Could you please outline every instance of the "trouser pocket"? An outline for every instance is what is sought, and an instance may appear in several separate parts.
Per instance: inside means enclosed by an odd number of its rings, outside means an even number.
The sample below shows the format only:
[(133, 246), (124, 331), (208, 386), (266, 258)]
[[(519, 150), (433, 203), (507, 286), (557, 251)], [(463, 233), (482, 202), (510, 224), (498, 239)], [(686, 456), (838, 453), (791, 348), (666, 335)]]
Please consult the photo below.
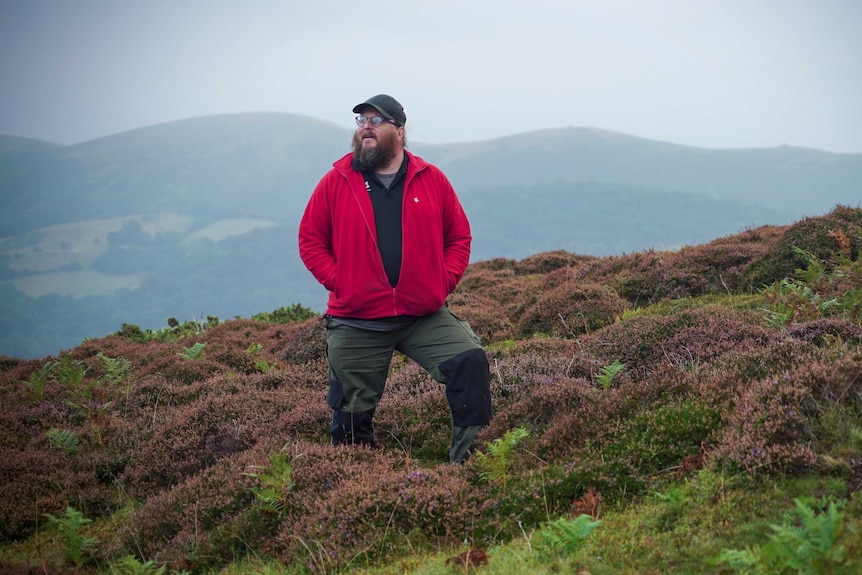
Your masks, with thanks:
[(468, 322), (458, 316), (447, 307), (446, 310), (452, 317), (456, 319), (459, 324), (469, 336), (477, 345), (481, 346), (482, 342), (481, 337), (477, 336)]

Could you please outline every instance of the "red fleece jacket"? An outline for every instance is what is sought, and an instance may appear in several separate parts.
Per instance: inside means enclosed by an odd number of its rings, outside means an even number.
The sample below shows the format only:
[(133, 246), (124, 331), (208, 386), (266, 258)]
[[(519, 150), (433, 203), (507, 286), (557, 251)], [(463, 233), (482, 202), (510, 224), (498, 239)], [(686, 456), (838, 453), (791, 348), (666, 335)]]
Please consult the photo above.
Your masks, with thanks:
[(300, 223), (298, 239), (300, 257), (314, 276), (329, 292), (327, 314), (339, 317), (374, 319), (403, 315), (422, 316), (438, 310), (460, 280), (469, 262), (471, 235), (468, 219), (448, 179), (437, 167), (406, 151), (409, 160), (404, 186), (402, 212), (402, 265), (397, 286), (393, 289), (388, 281), (378, 247), (373, 208), (362, 174), (351, 168), (351, 153), (338, 160), (319, 182), (310, 198)]

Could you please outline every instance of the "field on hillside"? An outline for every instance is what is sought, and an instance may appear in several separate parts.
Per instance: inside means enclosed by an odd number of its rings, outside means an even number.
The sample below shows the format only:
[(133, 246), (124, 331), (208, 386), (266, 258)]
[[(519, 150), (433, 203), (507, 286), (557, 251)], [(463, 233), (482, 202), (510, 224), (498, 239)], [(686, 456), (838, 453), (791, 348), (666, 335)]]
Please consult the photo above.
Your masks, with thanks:
[(320, 318), (298, 305), (231, 321), (177, 322), (158, 332), (126, 324), (119, 333), (86, 341), (64, 354), (34, 360), (0, 357), (0, 569), (5, 573), (197, 573), (218, 574), (385, 573), (856, 573), (862, 563), (862, 279), (862, 210), (839, 206), (829, 214), (782, 227), (761, 227), (674, 252), (651, 251), (601, 258), (554, 250), (520, 260), (496, 259), (471, 264), (448, 305), (484, 339), (492, 373), (495, 419), (482, 432), (477, 451), (463, 467), (447, 463), (450, 420), (442, 386), (403, 356), (396, 356), (376, 418), (377, 450), (328, 445), (325, 340)]
[(148, 248), (168, 236), (180, 247), (204, 241), (215, 242), (273, 226), (273, 222), (252, 218), (229, 218), (211, 222), (194, 230), (192, 218), (175, 214), (167, 213), (100, 220), (92, 220), (46, 227), (14, 237), (0, 240), (0, 260), (7, 266), (0, 283), (9, 283), (29, 298), (38, 298), (48, 294), (78, 297), (114, 293), (123, 289), (130, 290), (138, 288), (149, 273), (105, 273), (90, 267), (112, 247), (142, 245)]

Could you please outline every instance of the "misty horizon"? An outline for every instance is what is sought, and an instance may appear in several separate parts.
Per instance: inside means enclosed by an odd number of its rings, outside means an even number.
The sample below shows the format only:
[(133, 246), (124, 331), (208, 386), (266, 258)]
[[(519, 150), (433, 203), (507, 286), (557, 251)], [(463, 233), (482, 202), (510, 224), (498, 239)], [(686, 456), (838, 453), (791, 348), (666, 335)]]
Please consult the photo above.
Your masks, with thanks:
[[(583, 130), (610, 134), (673, 145), (708, 150), (734, 150), (755, 149), (788, 148), (806, 149), (833, 154), (844, 155), (862, 154), (862, 152), (834, 152), (830, 150), (786, 143), (778, 144), (773, 146), (715, 147), (687, 144), (683, 142), (660, 140), (622, 131), (606, 129), (598, 126), (574, 126), (570, 125), (525, 130), (478, 140), (472, 139), (434, 142), (418, 141), (411, 137), (409, 142), (410, 146), (427, 146), (481, 143), (539, 133), (566, 130)], [(14, 134), (0, 133), (0, 136), (12, 137), (38, 141), (50, 144), (65, 146), (74, 146), (94, 141), (150, 128), (193, 120), (199, 120), (224, 116), (241, 116), (259, 114), (293, 116), (303, 116), (310, 119), (325, 122), (336, 128), (343, 128), (347, 134), (353, 130), (331, 121), (290, 112), (257, 111), (233, 112), (180, 118), (152, 124), (133, 127), (115, 132), (103, 134), (82, 141), (68, 142), (61, 142)], [(349, 145), (345, 143), (345, 152), (349, 151)]]
[(358, 12), (355, 3), (339, 0), (309, 4), (264, 0), (253, 6), (215, 5), (202, 0), (117, 3), (106, 0), (43, 0), (34, 3), (16, 2), (0, 5), (0, 133), (69, 145), (140, 128), (195, 117), (252, 112), (296, 113), (352, 129), (352, 106), (376, 93), (390, 93), (406, 107), (410, 140), (429, 144), (483, 141), (532, 131), (568, 127), (593, 127), (648, 139), (711, 149), (768, 148), (785, 145), (842, 153), (862, 153), (862, 38), (857, 29), (862, 19), (862, 4), (849, 0), (786, 3), (735, 0), (698, 2), (607, 0), (539, 0), (525, 12), (519, 3), (478, 0), (469, 4), (446, 0), (430, 4), (406, 4), (392, 0), (372, 0)]

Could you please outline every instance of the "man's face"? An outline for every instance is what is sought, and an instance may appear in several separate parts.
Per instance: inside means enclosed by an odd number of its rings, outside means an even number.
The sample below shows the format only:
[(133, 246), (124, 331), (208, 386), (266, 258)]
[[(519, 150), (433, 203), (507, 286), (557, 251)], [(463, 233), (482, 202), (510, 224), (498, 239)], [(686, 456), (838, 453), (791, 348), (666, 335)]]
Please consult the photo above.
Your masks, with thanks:
[[(387, 121), (382, 122), (378, 126), (374, 126), (368, 121), (358, 127), (353, 137), (353, 168), (362, 171), (368, 170), (374, 171), (385, 166), (395, 158), (401, 146), (403, 129)], [(375, 110), (369, 109), (362, 112), (362, 116), (369, 118), (381, 115)]]

